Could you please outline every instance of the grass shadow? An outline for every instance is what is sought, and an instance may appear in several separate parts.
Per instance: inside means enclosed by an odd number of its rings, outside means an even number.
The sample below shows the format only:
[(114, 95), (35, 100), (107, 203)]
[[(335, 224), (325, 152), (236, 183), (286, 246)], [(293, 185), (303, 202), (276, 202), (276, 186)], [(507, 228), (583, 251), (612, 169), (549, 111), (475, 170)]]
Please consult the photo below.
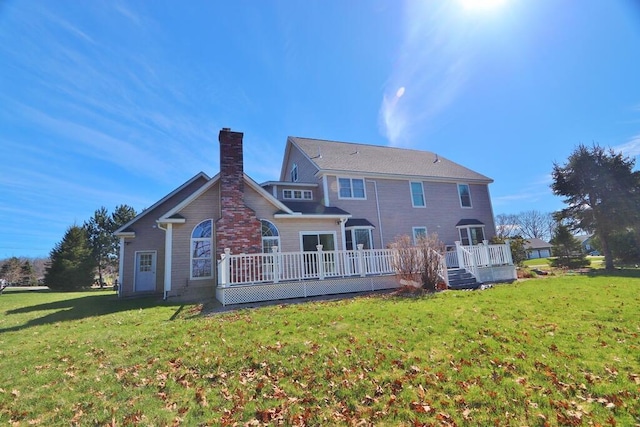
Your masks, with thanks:
[[(23, 330), (35, 326), (96, 317), (127, 311), (155, 307), (159, 305), (168, 306), (177, 306), (179, 313), (182, 303), (170, 303), (154, 296), (131, 299), (118, 299), (116, 294), (87, 295), (86, 294), (75, 298), (71, 297), (62, 300), (43, 303), (6, 310), (2, 315), (8, 316), (32, 313), (36, 316), (22, 324), (4, 328), (0, 328), (0, 333)], [(19, 294), (24, 292), (16, 291), (1, 295), (0, 300), (9, 298), (11, 294)], [(24, 291), (34, 293), (59, 293), (48, 290), (43, 291)], [(47, 312), (38, 317), (36, 312)], [(170, 320), (174, 319), (177, 315), (173, 315)]]
[(615, 277), (636, 278), (640, 278), (640, 269), (636, 268), (625, 268), (619, 269), (617, 268), (613, 270), (597, 269), (592, 269), (584, 276), (591, 277)]

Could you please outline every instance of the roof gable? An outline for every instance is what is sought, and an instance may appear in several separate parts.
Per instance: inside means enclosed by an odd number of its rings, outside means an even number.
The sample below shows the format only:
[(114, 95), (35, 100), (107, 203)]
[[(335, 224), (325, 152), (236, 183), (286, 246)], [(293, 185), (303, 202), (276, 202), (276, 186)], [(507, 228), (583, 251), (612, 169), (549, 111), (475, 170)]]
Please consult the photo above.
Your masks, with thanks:
[(211, 178), (203, 172), (200, 172), (190, 179), (155, 203), (150, 207), (144, 210), (131, 220), (118, 229), (113, 233), (116, 235), (124, 233), (127, 234), (132, 234), (126, 229), (128, 229), (139, 220), (155, 210), (157, 208), (185, 189), (199, 180), (202, 180), (203, 186)]
[[(181, 211), (187, 206), (193, 202), (216, 183), (219, 182), (220, 174), (217, 174), (204, 185), (194, 192), (180, 203), (161, 216), (158, 220), (158, 222), (172, 222), (171, 220)], [(287, 213), (293, 213), (289, 208), (270, 194), (252, 179), (248, 175), (244, 174), (244, 181), (248, 185), (271, 203), (277, 208)]]
[(404, 177), (417, 177), (438, 180), (447, 180), (492, 183), (492, 179), (429, 151), (382, 146), (322, 140), (298, 137), (289, 137), (288, 141), (296, 147), (323, 173), (350, 173), (366, 175), (382, 175)]

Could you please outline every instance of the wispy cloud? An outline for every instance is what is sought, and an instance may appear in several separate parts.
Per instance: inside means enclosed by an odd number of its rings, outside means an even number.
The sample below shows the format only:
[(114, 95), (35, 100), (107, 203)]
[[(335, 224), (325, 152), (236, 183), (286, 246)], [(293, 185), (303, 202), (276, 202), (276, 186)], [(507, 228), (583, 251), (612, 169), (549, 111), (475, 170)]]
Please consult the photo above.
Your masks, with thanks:
[(638, 135), (633, 136), (629, 141), (623, 144), (613, 147), (614, 150), (622, 153), (623, 155), (633, 157), (640, 155), (640, 134), (636, 134)]
[(468, 78), (470, 51), (465, 48), (470, 34), (463, 24), (456, 2), (433, 2), (411, 1), (407, 3), (404, 26), (405, 30), (404, 39), (391, 75), (388, 80), (379, 113), (381, 131), (393, 146), (410, 144), (413, 135), (451, 104), (456, 99)]

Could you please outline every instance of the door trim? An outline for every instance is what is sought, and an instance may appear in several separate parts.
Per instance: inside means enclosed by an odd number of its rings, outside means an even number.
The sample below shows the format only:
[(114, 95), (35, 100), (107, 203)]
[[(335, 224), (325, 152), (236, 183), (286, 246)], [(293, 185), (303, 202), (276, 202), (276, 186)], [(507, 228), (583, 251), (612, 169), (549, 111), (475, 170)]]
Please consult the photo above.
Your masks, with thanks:
[[(134, 284), (133, 288), (134, 292), (155, 292), (157, 285), (157, 250), (141, 250), (134, 253)], [(137, 282), (138, 278), (139, 264), (139, 256), (142, 254), (151, 254), (152, 256), (153, 279), (154, 284), (152, 290), (137, 290), (138, 283)]]

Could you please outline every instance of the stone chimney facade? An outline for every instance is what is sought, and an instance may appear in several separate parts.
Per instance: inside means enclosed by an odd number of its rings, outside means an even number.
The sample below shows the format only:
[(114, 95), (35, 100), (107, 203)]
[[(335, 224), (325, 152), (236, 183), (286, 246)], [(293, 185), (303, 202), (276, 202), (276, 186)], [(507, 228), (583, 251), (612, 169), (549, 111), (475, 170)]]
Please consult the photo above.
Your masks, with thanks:
[(228, 128), (224, 128), (219, 132), (220, 154), (220, 216), (215, 225), (217, 260), (227, 247), (233, 254), (244, 253), (258, 253), (262, 251), (261, 224), (254, 211), (245, 205), (244, 196), (243, 145), (243, 133), (232, 131)]

